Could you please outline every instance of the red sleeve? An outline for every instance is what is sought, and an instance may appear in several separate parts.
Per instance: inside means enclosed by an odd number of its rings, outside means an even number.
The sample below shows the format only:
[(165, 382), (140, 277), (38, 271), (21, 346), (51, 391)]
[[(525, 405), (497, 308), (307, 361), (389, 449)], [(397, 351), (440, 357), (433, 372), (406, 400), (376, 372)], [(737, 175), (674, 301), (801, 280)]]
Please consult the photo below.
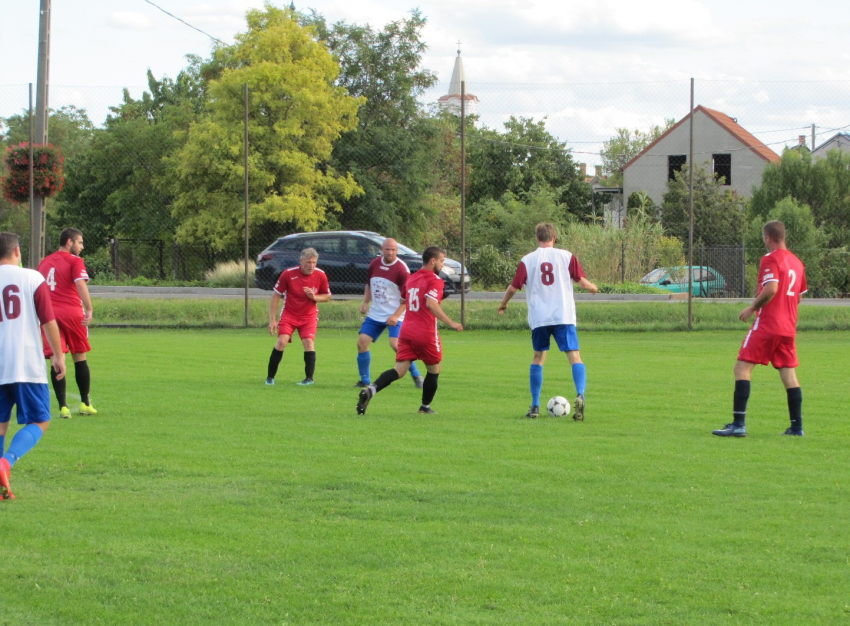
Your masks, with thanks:
[[(401, 264), (398, 271), (396, 275), (396, 281), (395, 281), (401, 292), (404, 292), (406, 288), (406, 284), (410, 274), (409, 270), (405, 264)], [(399, 260), (398, 263), (402, 263)]]
[(89, 281), (89, 276), (88, 276), (84, 261), (81, 257), (74, 257), (72, 268), (72, 281), (76, 283), (77, 280), (81, 280)]
[(43, 325), (55, 320), (49, 288), (45, 282), (42, 282), (34, 293), (34, 300), (36, 312), (40, 322)]
[(437, 275), (433, 273), (433, 277), (429, 281), (428, 290), (425, 294), (425, 297), (434, 299), (438, 303), (440, 303), (443, 297), (445, 284), (443, 280)]
[(759, 274), (759, 287), (761, 288), (766, 282), (779, 282), (778, 271), (778, 266), (775, 260), (771, 259), (769, 255), (765, 255), (760, 259)]
[(583, 270), (576, 256), (572, 255), (569, 266), (569, 273), (572, 280), (576, 282), (585, 277)]
[(274, 291), (280, 295), (284, 295), (287, 291), (288, 285), (286, 270), (284, 270), (280, 275), (274, 287)]
[(319, 292), (320, 295), (326, 294), (330, 294), (329, 283), (326, 274), (322, 273), (321, 278)]
[(527, 280), (527, 269), (523, 262), (520, 262), (518, 266), (514, 277), (511, 284), (515, 289), (520, 290), (526, 284)]

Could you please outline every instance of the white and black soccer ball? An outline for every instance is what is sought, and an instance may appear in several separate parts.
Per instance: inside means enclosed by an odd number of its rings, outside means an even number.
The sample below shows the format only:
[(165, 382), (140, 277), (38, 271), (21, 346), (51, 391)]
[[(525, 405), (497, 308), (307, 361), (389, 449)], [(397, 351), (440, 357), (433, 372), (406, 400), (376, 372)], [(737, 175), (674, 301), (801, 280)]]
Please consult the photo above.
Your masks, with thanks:
[(547, 410), (550, 416), (555, 417), (561, 417), (569, 415), (571, 410), (571, 406), (567, 399), (561, 396), (555, 396), (550, 399), (547, 404)]

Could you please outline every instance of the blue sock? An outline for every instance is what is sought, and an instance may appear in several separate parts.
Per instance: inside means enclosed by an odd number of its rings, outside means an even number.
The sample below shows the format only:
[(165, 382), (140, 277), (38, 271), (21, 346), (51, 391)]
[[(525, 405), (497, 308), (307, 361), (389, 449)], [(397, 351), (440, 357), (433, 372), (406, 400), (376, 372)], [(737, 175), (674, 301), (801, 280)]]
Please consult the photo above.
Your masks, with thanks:
[(0, 456), (1, 458), (5, 451), (5, 436), (0, 436)]
[(18, 431), (13, 438), (8, 450), (3, 456), (9, 463), (12, 467), (17, 461), (34, 447), (42, 436), (43, 432), (37, 424), (28, 424)]
[(362, 353), (358, 353), (357, 360), (360, 378), (363, 383), (370, 384), (370, 371), (371, 355), (370, 350)]
[(572, 365), (572, 374), (577, 394), (584, 396), (586, 387), (586, 374), (585, 365), (582, 363), (577, 363)]
[(412, 377), (419, 377), (420, 375), (420, 371), (419, 371), (415, 361), (411, 362), (411, 363), (409, 371)]
[(543, 381), (543, 366), (534, 364), (530, 365), (530, 387), (532, 399), (532, 405), (540, 406), (540, 397)]

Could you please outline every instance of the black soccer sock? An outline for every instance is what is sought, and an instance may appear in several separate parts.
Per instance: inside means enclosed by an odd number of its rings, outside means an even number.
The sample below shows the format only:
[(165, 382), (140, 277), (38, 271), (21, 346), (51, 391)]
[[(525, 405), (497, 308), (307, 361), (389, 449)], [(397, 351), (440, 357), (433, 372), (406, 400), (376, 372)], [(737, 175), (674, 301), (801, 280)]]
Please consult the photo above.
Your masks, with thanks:
[(380, 391), (399, 379), (399, 375), (395, 369), (390, 369), (383, 372), (374, 383), (375, 393)]
[(750, 394), (751, 384), (749, 380), (735, 380), (735, 386), (733, 408), (733, 421), (736, 426), (745, 426), (746, 408)]
[(89, 394), (90, 392), (90, 372), (87, 360), (83, 360), (75, 363), (75, 377), (81, 398), (82, 403), (89, 406), (90, 402)]
[(315, 372), (316, 358), (316, 351), (304, 351), (305, 377), (312, 380)]
[(802, 430), (802, 394), (801, 387), (794, 388), (786, 389), (789, 413), (792, 430)]
[(53, 368), (51, 363), (50, 368), (51, 379), (55, 395), (59, 404), (60, 408), (67, 406), (66, 395), (66, 378), (56, 379), (57, 373)]
[(272, 352), (270, 356), (268, 367), (268, 372), (267, 377), (273, 379), (275, 378), (277, 371), (283, 355), (283, 351), (273, 348)]
[(422, 405), (426, 406), (430, 406), (430, 404), (433, 400), (437, 391), (439, 374), (427, 373), (424, 380), (422, 395)]

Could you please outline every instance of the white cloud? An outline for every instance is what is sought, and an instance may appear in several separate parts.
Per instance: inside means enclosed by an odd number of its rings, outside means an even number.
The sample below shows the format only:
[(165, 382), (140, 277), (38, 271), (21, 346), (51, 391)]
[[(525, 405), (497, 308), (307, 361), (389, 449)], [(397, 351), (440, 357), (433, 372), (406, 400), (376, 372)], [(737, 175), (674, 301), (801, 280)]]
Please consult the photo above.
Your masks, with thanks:
[(107, 21), (109, 25), (120, 29), (135, 30), (141, 30), (150, 29), (153, 25), (152, 20), (143, 14), (132, 12), (112, 12), (108, 17)]

